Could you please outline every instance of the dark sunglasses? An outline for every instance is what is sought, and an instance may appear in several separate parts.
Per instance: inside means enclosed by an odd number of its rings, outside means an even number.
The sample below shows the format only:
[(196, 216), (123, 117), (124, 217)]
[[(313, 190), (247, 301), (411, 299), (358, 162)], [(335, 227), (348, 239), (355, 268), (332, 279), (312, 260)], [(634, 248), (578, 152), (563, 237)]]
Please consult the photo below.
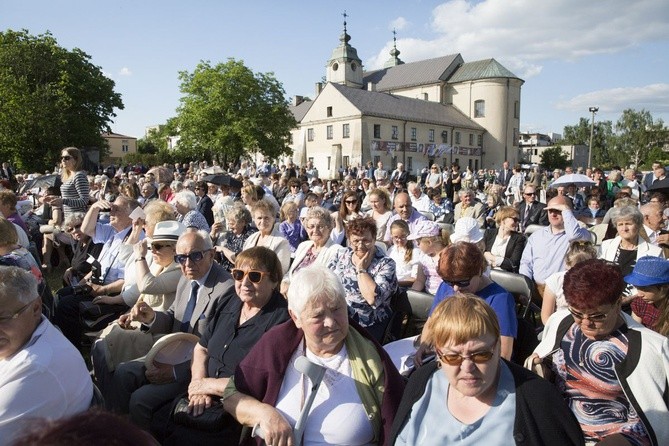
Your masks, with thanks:
[(151, 246), (151, 250), (154, 251), (158, 251), (166, 247), (169, 247), (174, 245), (166, 244), (153, 243)]
[(61, 157), (61, 161), (68, 161), (72, 159), (72, 156), (66, 155), (68, 156), (63, 156)]
[(457, 281), (452, 281), (444, 280), (445, 283), (452, 287), (457, 286), (460, 288), (465, 288), (469, 286), (471, 282), (471, 277), (470, 279)]
[(581, 321), (585, 319), (589, 320), (591, 322), (600, 322), (606, 319), (610, 311), (606, 313), (586, 314), (581, 313), (575, 310), (568, 306), (569, 313), (570, 312), (575, 320)]
[(174, 256), (174, 260), (178, 263), (184, 265), (188, 259), (192, 262), (198, 262), (202, 260), (206, 251), (199, 251), (197, 252), (193, 252), (189, 254), (178, 254)]
[(533, 196), (536, 194), (532, 193), (525, 193), (522, 195), (529, 196)]
[(247, 275), (251, 282), (256, 284), (261, 282), (264, 275), (269, 274), (266, 272), (256, 270), (252, 270), (246, 271), (239, 269), (232, 269), (231, 273), (234, 280), (239, 282), (243, 281)]
[(357, 204), (357, 200), (345, 200), (345, 203), (348, 204)]
[(466, 358), (477, 364), (482, 364), (487, 362), (491, 360), (494, 355), (494, 350), (477, 352), (467, 356), (462, 355), (453, 353), (451, 354), (443, 354), (440, 350), (436, 349), (436, 354), (440, 361), (449, 365), (454, 366), (460, 366)]

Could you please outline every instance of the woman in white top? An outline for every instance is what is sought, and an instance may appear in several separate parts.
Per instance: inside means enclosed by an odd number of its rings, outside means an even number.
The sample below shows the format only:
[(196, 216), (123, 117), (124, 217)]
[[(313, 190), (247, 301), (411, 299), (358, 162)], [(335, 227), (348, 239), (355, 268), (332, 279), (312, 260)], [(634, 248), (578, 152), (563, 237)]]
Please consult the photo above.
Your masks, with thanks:
[(246, 241), (244, 245), (244, 250), (254, 246), (264, 246), (274, 251), (277, 255), (282, 265), (283, 275), (287, 272), (290, 265), (291, 254), (290, 247), (288, 240), (282, 236), (279, 230), (279, 226), (276, 221), (276, 213), (274, 207), (270, 201), (264, 197), (253, 204), (251, 212), (253, 219), (258, 231), (250, 236)]
[(388, 221), (392, 215), (390, 197), (387, 191), (381, 188), (376, 188), (367, 193), (367, 199), (371, 209), (365, 214), (371, 217), (375, 220), (377, 228), (377, 240), (382, 241), (385, 234)]
[(348, 191), (343, 194), (339, 211), (331, 213), (334, 222), (334, 226), (331, 233), (331, 237), (335, 243), (340, 244), (344, 241), (346, 225), (346, 223), (352, 219), (360, 217), (361, 202), (356, 191)]
[(441, 170), (437, 164), (433, 164), (428, 175), (426, 179), (426, 187), (431, 188), (435, 188), (440, 189), (443, 183), (443, 179)]
[(566, 254), (565, 255), (565, 270), (554, 273), (546, 279), (542, 302), (541, 315), (542, 323), (545, 324), (549, 318), (555, 311), (568, 308), (563, 289), (564, 277), (567, 271), (576, 264), (586, 260), (597, 258), (597, 250), (590, 241), (576, 240), (571, 242)]
[(420, 262), (422, 251), (415, 246), (413, 240), (407, 240), (410, 233), (409, 225), (403, 220), (400, 219), (395, 221), (391, 224), (390, 231), (393, 243), (387, 251), (387, 256), (394, 260), (396, 265), (396, 273), (399, 287), (411, 287), (416, 280), (420, 277), (419, 281), (424, 281), (425, 279)]
[(501, 207), (494, 217), (497, 227), (486, 229), (484, 236), (484, 242), (485, 246), (484, 255), (488, 265), (492, 268), (502, 269), (511, 272), (518, 273), (521, 258), (526, 242), (526, 237), (518, 232), (518, 228), (519, 214), (517, 209), (508, 205), (507, 207)]

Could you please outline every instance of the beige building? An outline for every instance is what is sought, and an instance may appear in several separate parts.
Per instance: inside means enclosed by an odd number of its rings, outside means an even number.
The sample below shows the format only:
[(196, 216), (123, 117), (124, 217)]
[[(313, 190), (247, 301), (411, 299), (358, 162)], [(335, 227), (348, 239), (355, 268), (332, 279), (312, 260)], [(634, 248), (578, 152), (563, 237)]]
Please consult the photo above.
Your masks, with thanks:
[(120, 134), (103, 132), (102, 137), (107, 141), (108, 149), (108, 156), (104, 158), (102, 162), (104, 165), (113, 164), (117, 164), (121, 161), (123, 157), (130, 153), (137, 153), (137, 138)]
[(418, 175), (423, 168), (433, 163), (445, 166), (455, 162), (463, 168), (499, 168), (506, 159), (513, 165), (521, 159), (518, 145), (519, 135), (520, 92), (523, 81), (493, 59), (465, 63), (459, 54), (405, 64), (400, 59), (396, 45), (390, 53), (391, 57), (383, 69), (365, 72), (355, 49), (349, 43), (350, 37), (345, 29), (326, 66), (326, 85), (316, 84), (316, 97), (310, 102), (296, 96), (291, 109), (299, 125), (292, 133), (293, 158), (300, 166), (311, 160), (323, 177), (335, 177), (339, 167), (382, 161), (386, 169), (394, 168), (396, 163), (403, 162), (410, 174)]

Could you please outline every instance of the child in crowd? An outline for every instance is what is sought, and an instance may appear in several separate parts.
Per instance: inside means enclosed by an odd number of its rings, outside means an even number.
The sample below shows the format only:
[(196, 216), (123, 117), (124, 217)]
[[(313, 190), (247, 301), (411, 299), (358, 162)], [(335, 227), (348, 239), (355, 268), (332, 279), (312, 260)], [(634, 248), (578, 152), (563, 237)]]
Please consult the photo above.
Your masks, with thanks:
[(631, 274), (625, 277), (625, 281), (636, 288), (636, 295), (631, 304), (634, 319), (651, 329), (665, 336), (669, 336), (669, 261), (655, 256), (645, 256), (638, 260)]
[(298, 217), (298, 205), (293, 201), (287, 201), (280, 207), (280, 220), (279, 231), (289, 242), (291, 254), (295, 254), (294, 253), (300, 243), (306, 239), (306, 233)]
[(447, 231), (443, 230), (435, 223), (431, 221), (422, 221), (417, 226), (414, 232), (408, 236), (408, 240), (418, 240), (418, 246), (423, 254), (420, 258), (420, 266), (422, 270), (423, 277), (418, 276), (414, 282), (411, 288), (418, 291), (424, 291), (434, 295), (442, 282), (442, 279), (437, 272), (437, 268), (439, 261), (439, 255), (442, 250), (450, 244), (450, 237)]
[(565, 255), (565, 270), (557, 272), (547, 278), (543, 295), (541, 314), (542, 321), (545, 325), (551, 315), (558, 309), (568, 308), (563, 292), (563, 283), (566, 272), (575, 265), (583, 261), (597, 258), (597, 250), (590, 241), (577, 240), (571, 242), (569, 247)]
[(387, 256), (393, 259), (396, 265), (396, 273), (399, 286), (410, 288), (419, 276), (423, 282), (425, 280), (419, 259), (422, 255), (421, 251), (414, 246), (414, 242), (408, 239), (410, 232), (408, 224), (403, 220), (396, 220), (391, 225), (390, 230), (393, 243), (387, 251)]

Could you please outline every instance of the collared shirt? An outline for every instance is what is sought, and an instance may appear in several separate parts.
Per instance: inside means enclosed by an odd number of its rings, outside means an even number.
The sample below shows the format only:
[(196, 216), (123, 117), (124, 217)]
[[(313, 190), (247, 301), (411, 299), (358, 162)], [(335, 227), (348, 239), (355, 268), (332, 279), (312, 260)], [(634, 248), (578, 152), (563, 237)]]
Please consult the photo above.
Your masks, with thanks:
[(411, 195), (412, 205), (414, 209), (420, 212), (429, 212), (431, 202), (429, 198), (426, 194), (422, 193), (420, 197), (417, 198)]
[[(99, 256), (98, 260), (101, 266), (99, 277), (105, 285), (112, 283), (119, 279), (123, 279), (125, 274), (124, 269), (124, 263), (126, 259), (119, 254), (121, 245), (132, 229), (132, 225), (118, 232), (110, 224), (102, 223), (97, 223), (95, 234), (93, 238), (93, 243), (102, 243), (104, 244)], [(143, 232), (140, 236), (141, 241), (144, 237)]]
[(651, 229), (651, 228), (644, 224), (643, 227), (648, 237), (649, 241), (649, 243), (657, 246), (657, 238), (659, 234), (659, 231), (655, 231)]
[(571, 241), (582, 239), (592, 240), (588, 230), (580, 227), (571, 210), (566, 210), (561, 213), (564, 221), (564, 230), (554, 234), (551, 225), (533, 233), (528, 240), (521, 259), (519, 272), (534, 280), (537, 284), (544, 284), (547, 278), (554, 273), (564, 269), (564, 257)]
[(242, 308), (242, 301), (238, 298), (231, 299), (228, 304), (218, 309), (212, 316), (199, 342), (203, 347), (207, 348), (208, 358), (208, 377), (216, 378), (232, 376), (238, 364), (267, 330), (289, 319), (286, 300), (278, 293), (274, 292), (267, 304), (263, 306), (260, 312), (240, 325), (239, 320)]

